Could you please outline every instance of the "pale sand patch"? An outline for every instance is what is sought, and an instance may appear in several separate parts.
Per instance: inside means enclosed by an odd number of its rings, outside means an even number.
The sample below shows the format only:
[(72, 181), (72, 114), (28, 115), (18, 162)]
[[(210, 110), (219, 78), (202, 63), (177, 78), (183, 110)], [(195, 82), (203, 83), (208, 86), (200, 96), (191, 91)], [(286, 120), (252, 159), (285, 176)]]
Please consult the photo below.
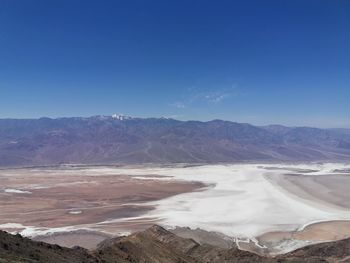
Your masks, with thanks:
[[(185, 180), (189, 178), (212, 186), (204, 191), (192, 193), (187, 193), (155, 202), (157, 208), (149, 214), (163, 219), (162, 223), (167, 226), (176, 226), (198, 228), (210, 231), (220, 232), (231, 237), (246, 238), (253, 238), (267, 232), (276, 231), (292, 231), (306, 224), (325, 220), (350, 219), (350, 210), (326, 205), (316, 205), (294, 195), (267, 179), (265, 175), (273, 175), (277, 176), (292, 171), (306, 171), (310, 174), (331, 173), (334, 169), (346, 167), (342, 164), (280, 164), (259, 165), (249, 164), (239, 164), (235, 165), (211, 165), (187, 168), (165, 169), (161, 170), (162, 174), (170, 175), (177, 179)], [(156, 173), (156, 169), (149, 168), (147, 173)], [(129, 169), (130, 174), (138, 174), (137, 170)], [(270, 169), (263, 168), (268, 166)]]
[(17, 189), (14, 189), (8, 188), (4, 190), (5, 193), (9, 193), (22, 194), (31, 194), (31, 193), (30, 191), (26, 191)]
[(333, 241), (344, 239), (350, 237), (350, 221), (338, 220), (340, 221), (334, 221), (320, 222), (308, 225), (299, 229), (295, 231), (283, 232), (284, 231), (269, 232), (257, 237), (258, 243), (269, 248), (268, 251), (271, 254), (287, 253), (293, 250), (307, 245), (324, 242)]
[[(299, 227), (293, 231), (278, 231), (268, 232), (258, 237), (259, 242), (267, 247), (271, 248), (272, 253), (284, 253), (311, 243), (315, 243), (338, 240), (350, 237), (350, 221), (338, 219), (350, 219), (342, 216), (349, 212), (350, 206), (350, 191), (348, 190), (350, 185), (350, 174), (346, 173), (347, 169), (336, 169), (333, 164), (333, 169), (321, 169), (316, 171), (297, 173), (290, 173), (291, 170), (286, 170), (286, 173), (278, 174), (268, 174), (264, 176), (283, 191), (304, 203), (320, 208), (323, 210), (338, 214), (337, 220), (333, 220), (321, 219), (312, 221)], [(344, 171), (344, 173), (339, 173), (339, 171)]]
[[(43, 169), (4, 170), (0, 171), (0, 178), (5, 187), (33, 191), (29, 198), (18, 195), (0, 194), (0, 223), (16, 222), (24, 225), (26, 233), (30, 235), (73, 231), (80, 229), (105, 232), (114, 235), (124, 231), (129, 232), (142, 230), (155, 223), (171, 227), (179, 226), (218, 232), (239, 239), (239, 243), (260, 246), (254, 238), (270, 231), (294, 231), (309, 223), (328, 220), (350, 219), (349, 209), (318, 200), (298, 196), (270, 178), (288, 173), (304, 172), (311, 176), (332, 173), (336, 169), (343, 170), (350, 166), (339, 164), (299, 164), (295, 165), (261, 164), (237, 164), (233, 165), (180, 166), (148, 167), (141, 166), (131, 167), (90, 167), (51, 169), (47, 168)], [(271, 248), (281, 251), (307, 244), (311, 241), (289, 239), (287, 243), (277, 244)], [(70, 214), (69, 211), (82, 211), (82, 214)], [(203, 185), (209, 186), (203, 189)]]
[(347, 210), (350, 209), (350, 193), (349, 189), (350, 185), (350, 174), (318, 174), (314, 175), (306, 174), (288, 174), (269, 175), (268, 178), (273, 179), (270, 181), (276, 183), (290, 193), (300, 198), (304, 198), (313, 201), (316, 203), (321, 203)]
[(294, 239), (314, 241), (330, 241), (344, 239), (350, 237), (350, 221), (344, 221), (340, 220), (340, 221), (321, 222), (309, 225), (300, 230), (292, 234)]
[(80, 210), (76, 210), (74, 211), (69, 211), (69, 214), (77, 215), (82, 213), (82, 211)]

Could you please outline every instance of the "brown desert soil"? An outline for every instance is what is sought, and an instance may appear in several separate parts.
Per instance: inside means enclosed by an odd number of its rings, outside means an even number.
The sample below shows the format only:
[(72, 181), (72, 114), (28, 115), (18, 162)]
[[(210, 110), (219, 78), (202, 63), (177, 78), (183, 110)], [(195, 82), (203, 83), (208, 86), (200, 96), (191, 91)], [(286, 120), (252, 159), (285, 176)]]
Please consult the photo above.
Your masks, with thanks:
[[(115, 235), (121, 232), (129, 231), (133, 232), (143, 230), (158, 222), (157, 218), (137, 219), (155, 207), (148, 203), (182, 193), (195, 191), (205, 186), (201, 183), (177, 181), (165, 178), (161, 180), (152, 180), (153, 175), (141, 175), (147, 177), (151, 179), (140, 179), (127, 175), (84, 174), (84, 171), (77, 170), (68, 172), (57, 170), (39, 170), (17, 169), (8, 171), (4, 170), (0, 171), (0, 224), (16, 223), (28, 226), (51, 228), (74, 226), (78, 229), (86, 226), (94, 229), (95, 233), (59, 233), (54, 235), (41, 237), (41, 240), (69, 246), (79, 243), (84, 239), (91, 239), (84, 246), (89, 248), (103, 239), (106, 234)], [(5, 189), (13, 189), (31, 192), (29, 193), (20, 193), (6, 192)], [(117, 219), (127, 219), (120, 222), (108, 222), (96, 225), (98, 223)], [(11, 231), (22, 230), (12, 228), (3, 228), (3, 230)]]

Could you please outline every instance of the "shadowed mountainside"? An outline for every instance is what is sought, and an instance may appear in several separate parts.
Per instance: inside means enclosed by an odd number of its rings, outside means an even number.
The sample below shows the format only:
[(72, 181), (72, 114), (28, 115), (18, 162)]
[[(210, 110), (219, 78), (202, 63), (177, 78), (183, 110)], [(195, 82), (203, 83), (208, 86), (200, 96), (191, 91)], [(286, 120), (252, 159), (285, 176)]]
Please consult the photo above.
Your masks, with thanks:
[(123, 163), (205, 163), (251, 161), (336, 161), (349, 160), (350, 154), (350, 133), (345, 129), (321, 129), (302, 127), (293, 128), (275, 125), (260, 127), (246, 124), (217, 120), (207, 122), (191, 121), (179, 121), (171, 119), (160, 118), (140, 119), (142, 118), (119, 119), (102, 116), (97, 116), (86, 118), (64, 118), (52, 119), (48, 118), (34, 119), (0, 119), (0, 166), (46, 165), (66, 163), (100, 164)]
[(204, 244), (200, 244), (191, 239), (185, 239), (177, 236), (159, 226), (154, 226), (144, 231), (129, 236), (110, 239), (102, 242), (96, 250), (90, 251), (77, 247), (71, 249), (39, 242), (32, 241), (19, 235), (11, 235), (0, 230), (0, 262), (43, 262), (64, 263), (68, 262), (83, 263), (81, 262), (110, 263), (114, 262), (121, 263), (143, 262), (146, 263), (198, 263), (202, 262), (213, 263), (245, 263), (260, 262), (264, 263), (303, 262), (347, 262), (350, 258), (350, 239), (314, 245), (302, 248), (290, 253), (272, 258), (265, 257), (241, 250), (237, 248), (224, 249), (209, 245)]

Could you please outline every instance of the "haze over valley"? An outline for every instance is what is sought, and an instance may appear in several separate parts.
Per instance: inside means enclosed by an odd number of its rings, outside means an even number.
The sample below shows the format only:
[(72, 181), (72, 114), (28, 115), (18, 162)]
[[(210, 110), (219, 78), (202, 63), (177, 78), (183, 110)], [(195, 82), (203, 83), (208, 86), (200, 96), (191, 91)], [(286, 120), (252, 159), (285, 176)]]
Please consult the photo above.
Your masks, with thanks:
[(350, 0), (217, 0), (88, 1), (74, 0), (45, 1), (0, 0), (0, 263), (350, 263)]

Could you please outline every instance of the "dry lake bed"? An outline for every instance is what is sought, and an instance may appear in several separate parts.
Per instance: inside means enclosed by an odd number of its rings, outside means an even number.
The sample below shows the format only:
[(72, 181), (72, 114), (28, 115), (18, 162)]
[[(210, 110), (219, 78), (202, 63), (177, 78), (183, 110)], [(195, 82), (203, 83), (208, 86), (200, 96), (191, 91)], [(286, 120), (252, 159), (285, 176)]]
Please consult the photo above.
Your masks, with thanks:
[(217, 233), (244, 249), (259, 252), (266, 249), (269, 253), (282, 253), (308, 244), (340, 239), (350, 237), (350, 169), (350, 165), (333, 163), (313, 164), (248, 164), (214, 165), (136, 166), (67, 166), (35, 168), (7, 169), (0, 170), (0, 229), (29, 236), (35, 239), (67, 246), (78, 245), (91, 248), (106, 238), (145, 229), (156, 223), (171, 229), (177, 227), (188, 227), (194, 230), (198, 228)]

